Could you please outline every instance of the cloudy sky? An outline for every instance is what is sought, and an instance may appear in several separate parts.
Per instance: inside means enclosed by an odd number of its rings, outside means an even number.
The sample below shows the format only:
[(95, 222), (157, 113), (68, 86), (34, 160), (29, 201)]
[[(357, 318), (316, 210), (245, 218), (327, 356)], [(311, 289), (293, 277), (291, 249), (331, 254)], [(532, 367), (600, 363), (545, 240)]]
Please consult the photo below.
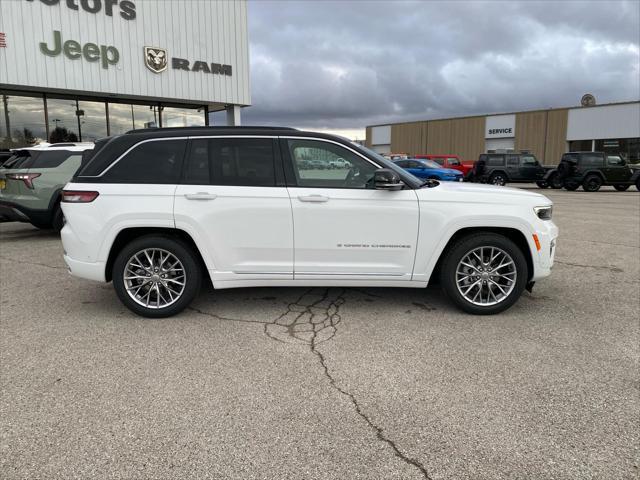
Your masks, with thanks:
[(353, 137), (363, 138), (365, 125), (420, 119), (575, 105), (585, 92), (592, 92), (600, 103), (638, 99), (640, 95), (640, 2), (569, 1), (565, 2), (506, 1), (502, 2), (456, 1), (447, 2), (254, 0), (249, 2), (249, 26), (251, 50), (252, 107), (243, 110), (243, 124), (279, 124), (306, 128), (339, 130)]

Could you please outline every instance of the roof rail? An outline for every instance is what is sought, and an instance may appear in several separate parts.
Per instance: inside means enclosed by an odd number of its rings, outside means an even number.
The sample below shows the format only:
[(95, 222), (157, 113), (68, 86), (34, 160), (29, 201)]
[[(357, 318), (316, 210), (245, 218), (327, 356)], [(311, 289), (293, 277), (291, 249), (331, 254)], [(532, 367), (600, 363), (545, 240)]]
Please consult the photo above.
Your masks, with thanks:
[(196, 126), (192, 127), (168, 127), (164, 128), (156, 127), (140, 129), (135, 129), (127, 131), (126, 134), (163, 131), (199, 130), (276, 130), (288, 130), (293, 131), (298, 129), (290, 127), (268, 126)]

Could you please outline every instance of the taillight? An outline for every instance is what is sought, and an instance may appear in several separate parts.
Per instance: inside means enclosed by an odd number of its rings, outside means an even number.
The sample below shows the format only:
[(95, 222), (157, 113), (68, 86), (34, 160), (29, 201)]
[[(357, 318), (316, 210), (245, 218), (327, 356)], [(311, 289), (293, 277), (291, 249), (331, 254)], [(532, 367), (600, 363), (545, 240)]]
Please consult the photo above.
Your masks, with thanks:
[(99, 195), (99, 192), (95, 191), (79, 191), (63, 190), (62, 195), (62, 202), (73, 203), (89, 203), (96, 199)]
[(40, 173), (7, 173), (6, 176), (7, 178), (15, 180), (22, 180), (26, 186), (26, 187), (30, 189), (34, 189), (33, 180), (41, 175)]

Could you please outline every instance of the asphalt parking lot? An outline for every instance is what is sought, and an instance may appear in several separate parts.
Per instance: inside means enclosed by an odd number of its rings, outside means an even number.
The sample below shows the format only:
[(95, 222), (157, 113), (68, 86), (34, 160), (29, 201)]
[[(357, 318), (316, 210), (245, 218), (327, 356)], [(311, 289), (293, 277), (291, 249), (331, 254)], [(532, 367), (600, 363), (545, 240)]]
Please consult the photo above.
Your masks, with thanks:
[(503, 315), (476, 318), (456, 311), (436, 289), (245, 289), (214, 292), (206, 287), (191, 310), (177, 317), (157, 321), (135, 317), (119, 303), (111, 285), (100, 285), (68, 276), (57, 236), (20, 224), (0, 224), (0, 423), (0, 478), (44, 478), (387, 479), (502, 478), (565, 479), (588, 478), (638, 478), (640, 461), (640, 327), (640, 194), (635, 189), (622, 193), (607, 188), (598, 193), (543, 191), (555, 201), (554, 219), (561, 229), (554, 273)]

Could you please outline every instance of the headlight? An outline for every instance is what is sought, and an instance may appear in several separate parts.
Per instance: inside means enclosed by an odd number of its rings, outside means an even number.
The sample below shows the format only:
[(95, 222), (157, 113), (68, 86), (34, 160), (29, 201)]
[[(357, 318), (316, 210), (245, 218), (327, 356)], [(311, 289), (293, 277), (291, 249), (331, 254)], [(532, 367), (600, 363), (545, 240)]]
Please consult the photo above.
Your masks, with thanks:
[(542, 220), (551, 220), (552, 218), (552, 213), (553, 207), (549, 205), (547, 206), (542, 206), (534, 207), (534, 211), (538, 217)]

